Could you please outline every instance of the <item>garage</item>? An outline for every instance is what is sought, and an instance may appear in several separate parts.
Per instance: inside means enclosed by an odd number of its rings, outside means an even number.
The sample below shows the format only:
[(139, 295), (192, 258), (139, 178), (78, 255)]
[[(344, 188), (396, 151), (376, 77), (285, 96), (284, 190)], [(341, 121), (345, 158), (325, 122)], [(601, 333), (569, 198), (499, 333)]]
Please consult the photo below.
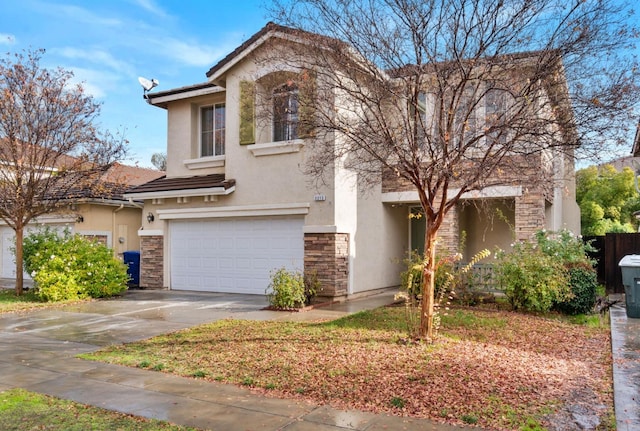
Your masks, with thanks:
[(289, 216), (261, 218), (248, 217), (236, 218), (223, 218), (211, 220), (172, 220), (169, 224), (169, 242), (171, 283), (170, 287), (175, 290), (186, 290), (254, 294), (264, 295), (269, 282), (270, 271), (284, 266), (289, 269), (302, 269), (304, 252), (303, 217)]

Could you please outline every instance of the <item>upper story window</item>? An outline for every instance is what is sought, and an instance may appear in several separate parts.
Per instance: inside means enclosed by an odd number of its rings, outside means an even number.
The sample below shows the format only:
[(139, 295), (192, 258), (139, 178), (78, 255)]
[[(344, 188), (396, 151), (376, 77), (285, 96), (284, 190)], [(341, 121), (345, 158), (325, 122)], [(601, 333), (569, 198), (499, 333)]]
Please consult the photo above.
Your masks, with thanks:
[[(442, 134), (441, 138), (448, 139), (451, 145), (459, 148), (473, 141), (480, 145), (489, 144), (506, 143), (508, 136), (508, 117), (510, 108), (513, 103), (513, 99), (507, 91), (496, 89), (490, 89), (480, 96), (481, 87), (470, 86), (460, 97), (455, 107), (453, 120), (450, 124), (447, 114), (439, 115), (439, 111), (436, 106), (436, 95), (420, 93), (417, 102), (417, 109), (420, 115), (420, 123), (418, 129), (418, 139), (426, 139), (426, 134), (431, 133), (435, 137)], [(451, 100), (444, 100), (445, 104), (451, 103)], [(449, 128), (440, 130), (440, 126)]]
[(225, 154), (225, 104), (216, 104), (214, 105), (200, 107), (200, 127), (201, 131), (200, 142), (200, 157), (215, 156), (220, 156)]
[(487, 137), (496, 143), (505, 144), (508, 136), (508, 128), (506, 127), (507, 116), (509, 112), (511, 97), (508, 92), (495, 89), (491, 89), (486, 94), (484, 98), (484, 102), (482, 107), (484, 111), (485, 127), (487, 131)]
[(298, 88), (296, 84), (291, 81), (277, 88), (273, 92), (273, 142), (293, 140), (298, 138), (299, 106), (299, 98)]

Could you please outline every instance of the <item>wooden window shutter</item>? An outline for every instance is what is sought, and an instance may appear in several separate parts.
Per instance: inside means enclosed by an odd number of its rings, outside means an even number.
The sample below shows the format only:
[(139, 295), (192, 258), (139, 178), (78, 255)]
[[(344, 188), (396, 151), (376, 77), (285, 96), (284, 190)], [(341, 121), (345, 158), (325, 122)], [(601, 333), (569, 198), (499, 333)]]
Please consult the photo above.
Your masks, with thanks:
[(300, 73), (298, 81), (299, 95), (299, 124), (298, 129), (299, 137), (303, 139), (313, 137), (315, 133), (315, 117), (316, 95), (317, 91), (316, 84), (316, 75), (313, 71), (305, 70)]
[(242, 145), (255, 144), (255, 83), (250, 81), (240, 81), (240, 124), (239, 129), (240, 144)]

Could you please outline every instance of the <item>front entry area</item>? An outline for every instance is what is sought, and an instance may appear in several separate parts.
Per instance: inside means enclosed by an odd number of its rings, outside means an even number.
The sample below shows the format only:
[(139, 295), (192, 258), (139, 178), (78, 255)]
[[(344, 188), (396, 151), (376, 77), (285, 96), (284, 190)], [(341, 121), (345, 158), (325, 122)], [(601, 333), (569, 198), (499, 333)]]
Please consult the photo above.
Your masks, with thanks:
[[(456, 251), (462, 253), (464, 262), (468, 262), (479, 252), (484, 249), (488, 249), (493, 252), (498, 248), (508, 251), (514, 241), (515, 211), (515, 203), (513, 199), (486, 199), (482, 201), (465, 200), (455, 208), (458, 233), (460, 240)], [(411, 207), (409, 228), (410, 232), (410, 250), (416, 250), (421, 256), (424, 252), (425, 219), (420, 207)]]
[(169, 222), (170, 288), (176, 290), (187, 290), (264, 295), (270, 279), (270, 272), (282, 267), (292, 270), (302, 270), (304, 253), (303, 217), (276, 217), (262, 218), (245, 217), (241, 218), (226, 218), (211, 220), (177, 220)]

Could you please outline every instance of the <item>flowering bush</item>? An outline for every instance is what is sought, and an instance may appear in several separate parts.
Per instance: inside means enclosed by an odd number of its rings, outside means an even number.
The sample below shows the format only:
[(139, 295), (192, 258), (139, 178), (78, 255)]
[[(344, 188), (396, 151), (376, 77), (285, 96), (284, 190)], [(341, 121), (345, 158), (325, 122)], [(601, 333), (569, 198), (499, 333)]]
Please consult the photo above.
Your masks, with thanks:
[(595, 290), (597, 286), (593, 264), (586, 253), (592, 249), (590, 245), (585, 243), (569, 231), (551, 232), (543, 230), (537, 232), (532, 241), (519, 242), (513, 245), (513, 250), (508, 253), (501, 251), (496, 254), (497, 262), (494, 268), (496, 281), (504, 292), (514, 309), (545, 312), (554, 307), (565, 312), (584, 312), (591, 309), (595, 301)]
[(112, 250), (102, 244), (87, 239), (77, 234), (71, 234), (68, 229), (61, 233), (47, 228), (28, 234), (24, 239), (24, 258), (25, 268), (35, 281), (36, 293), (41, 299), (48, 301), (58, 301), (78, 299), (89, 297), (96, 298), (114, 296), (127, 288), (128, 275), (126, 265), (114, 256)]

